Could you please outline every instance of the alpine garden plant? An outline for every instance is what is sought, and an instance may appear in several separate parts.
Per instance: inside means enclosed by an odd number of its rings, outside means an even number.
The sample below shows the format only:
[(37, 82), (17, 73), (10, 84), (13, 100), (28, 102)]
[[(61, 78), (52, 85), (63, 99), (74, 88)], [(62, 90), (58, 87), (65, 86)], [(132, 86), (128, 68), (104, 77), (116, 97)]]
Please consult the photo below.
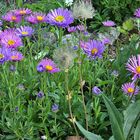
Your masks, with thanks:
[[(138, 140), (140, 137), (139, 131), (140, 125), (139, 119), (140, 115), (139, 105), (140, 105), (139, 93), (140, 63), (140, 51), (135, 47), (131, 47), (137, 45), (139, 40), (136, 34), (130, 38), (132, 27), (132, 21), (126, 21), (122, 27), (118, 27), (114, 21), (108, 20), (101, 22), (105, 32), (99, 32), (94, 35), (88, 32), (87, 19), (95, 17), (97, 12), (93, 7), (89, 1), (81, 1), (74, 3), (70, 10), (62, 7), (51, 10), (47, 13), (31, 10), (28, 8), (21, 8), (9, 11), (1, 16), (2, 20), (0, 23), (1, 28), (0, 35), (0, 77), (1, 81), (0, 88), (0, 139), (10, 140), (19, 139), (46, 139), (50, 140), (63, 139), (80, 139), (81, 137), (90, 140), (129, 140), (131, 139)], [(120, 31), (121, 28), (127, 32), (127, 37), (122, 40), (119, 36), (124, 37), (124, 32)], [(140, 27), (137, 25), (133, 24), (133, 28), (138, 32)], [(139, 19), (139, 9), (137, 9), (134, 15)], [(115, 45), (115, 56), (111, 52)]]

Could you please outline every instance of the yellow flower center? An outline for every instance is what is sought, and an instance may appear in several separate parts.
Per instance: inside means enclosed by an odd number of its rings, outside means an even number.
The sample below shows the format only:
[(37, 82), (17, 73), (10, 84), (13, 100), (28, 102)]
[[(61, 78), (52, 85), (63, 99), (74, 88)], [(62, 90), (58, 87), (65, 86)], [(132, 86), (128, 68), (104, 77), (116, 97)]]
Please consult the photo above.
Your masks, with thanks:
[(8, 42), (8, 46), (9, 44), (10, 46), (15, 44), (15, 41), (13, 40), (9, 40)]
[(28, 35), (28, 32), (24, 31), (23, 30), (22, 35)]
[(140, 73), (140, 66), (137, 66), (136, 69), (136, 71), (139, 75)]
[(96, 53), (99, 51), (95, 48), (91, 50), (92, 55), (96, 54)]
[(50, 71), (54, 68), (52, 66), (48, 65), (46, 66), (46, 70)]
[(55, 19), (57, 22), (63, 22), (65, 18), (63, 17), (65, 16), (56, 16)]
[(16, 16), (12, 16), (12, 20), (16, 20), (17, 19)]
[(16, 56), (11, 56), (12, 61), (13, 60), (18, 59), (18, 58), (17, 54)]
[(2, 54), (0, 54), (0, 59), (4, 58), (4, 55)]
[(130, 87), (126, 90), (130, 93), (133, 93), (134, 91), (134, 89)]
[(21, 10), (20, 13), (22, 15), (26, 14), (26, 11), (25, 10)]
[(41, 16), (37, 16), (37, 20), (40, 21), (44, 20), (43, 19), (43, 17)]

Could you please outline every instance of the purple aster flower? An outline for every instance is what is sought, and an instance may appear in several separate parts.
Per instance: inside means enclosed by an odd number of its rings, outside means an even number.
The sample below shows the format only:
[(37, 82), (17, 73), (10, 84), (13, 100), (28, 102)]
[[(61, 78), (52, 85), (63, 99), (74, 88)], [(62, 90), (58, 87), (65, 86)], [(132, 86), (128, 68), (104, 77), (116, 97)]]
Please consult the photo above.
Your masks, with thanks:
[(137, 59), (135, 56), (133, 56), (130, 58), (129, 59), (126, 65), (127, 70), (133, 73), (134, 75), (132, 79), (134, 80), (138, 78), (140, 78), (140, 55), (137, 55)]
[(22, 41), (20, 37), (16, 35), (17, 34), (13, 31), (15, 30), (6, 30), (0, 35), (1, 37), (1, 42), (0, 42), (3, 47), (15, 49), (18, 47), (22, 46)]
[(66, 27), (68, 27), (72, 22), (73, 24), (74, 19), (72, 15), (72, 12), (67, 9), (59, 8), (57, 9), (55, 9), (48, 13), (47, 18), (47, 22), (52, 25), (54, 25), (65, 28)]
[(39, 72), (49, 71), (47, 72), (51, 73), (55, 73), (60, 71), (59, 67), (58, 69), (55, 63), (50, 59), (46, 58), (47, 59), (40, 60), (42, 61), (38, 64), (37, 69)]
[(33, 24), (41, 23), (42, 22), (46, 22), (46, 14), (40, 12), (39, 14), (39, 12), (34, 12), (36, 13), (32, 13), (30, 16), (26, 17), (26, 20), (29, 22)]
[(76, 27), (74, 26), (69, 27), (67, 28), (68, 32), (71, 32), (69, 33), (74, 32), (76, 31)]
[(57, 112), (59, 110), (59, 106), (57, 104), (53, 104), (52, 106), (52, 110), (53, 112)]
[(85, 31), (86, 30), (84, 25), (78, 25), (76, 26), (77, 30), (81, 31)]
[(102, 55), (104, 51), (105, 47), (103, 43), (99, 41), (95, 40), (90, 40), (84, 44), (86, 44), (86, 47), (83, 48), (84, 52), (88, 55), (87, 56), (93, 59), (98, 58), (96, 57), (101, 58), (102, 58)]
[(131, 96), (133, 94), (138, 94), (139, 90), (139, 88), (137, 86), (136, 88), (134, 82), (130, 83), (131, 82), (127, 83), (126, 83), (122, 85), (122, 88), (123, 92)]
[(115, 22), (111, 21), (112, 20), (108, 20), (101, 23), (105, 26), (111, 27), (116, 25)]
[(7, 61), (9, 60), (9, 54), (10, 50), (9, 49), (1, 48), (0, 49), (0, 64), (2, 64)]
[(136, 9), (136, 10), (134, 14), (137, 18), (140, 18), (140, 8)]
[(27, 36), (31, 36), (32, 35), (34, 31), (32, 27), (28, 26), (21, 26), (21, 27), (16, 29), (16, 31), (17, 35), (23, 37)]
[(10, 61), (20, 61), (24, 58), (22, 54), (23, 53), (21, 53), (17, 51), (12, 51), (10, 54)]
[(15, 12), (8, 12), (6, 15), (2, 16), (2, 19), (6, 21), (11, 22), (19, 23), (21, 20), (22, 19), (21, 16), (18, 16), (13, 13)]
[(37, 93), (37, 97), (40, 98), (42, 98), (44, 95), (45, 94), (41, 91)]
[(98, 95), (102, 93), (102, 91), (96, 86), (95, 85), (92, 89), (92, 93), (93, 93)]
[(28, 15), (32, 13), (32, 11), (30, 9), (26, 8), (21, 8), (23, 9), (19, 9), (15, 10), (14, 14), (15, 12), (15, 15), (20, 16)]

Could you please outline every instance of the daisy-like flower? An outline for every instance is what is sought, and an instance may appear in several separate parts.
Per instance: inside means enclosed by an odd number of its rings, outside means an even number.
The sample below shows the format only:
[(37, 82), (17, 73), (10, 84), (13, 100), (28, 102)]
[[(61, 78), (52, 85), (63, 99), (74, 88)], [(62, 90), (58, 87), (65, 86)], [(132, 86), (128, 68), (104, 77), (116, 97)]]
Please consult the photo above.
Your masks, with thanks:
[(26, 17), (26, 20), (31, 23), (34, 24), (45, 22), (46, 22), (46, 14), (39, 12), (35, 12), (36, 13), (32, 13), (30, 16)]
[(92, 5), (91, 2), (86, 2), (82, 0), (81, 1), (75, 2), (72, 9), (73, 15), (75, 19), (80, 19), (78, 18), (84, 19), (93, 18), (94, 15), (95, 17), (95, 10)]
[(37, 71), (42, 72), (46, 71), (50, 73), (55, 73), (60, 71), (59, 67), (58, 69), (55, 63), (50, 59), (47, 58), (42, 60), (41, 61), (38, 65), (37, 67)]
[(116, 25), (115, 22), (111, 21), (112, 20), (108, 20), (101, 23), (104, 24), (102, 25), (109, 27), (115, 26)]
[(16, 31), (17, 35), (21, 37), (30, 36), (32, 35), (34, 31), (32, 27), (28, 26), (21, 26), (21, 27), (16, 29)]
[(18, 47), (22, 46), (22, 41), (20, 37), (16, 35), (17, 34), (13, 31), (15, 30), (7, 30), (3, 32), (1, 36), (1, 42), (0, 42), (2, 46), (8, 48), (12, 49), (16, 49)]
[(136, 10), (134, 14), (137, 18), (140, 18), (140, 8), (136, 9)]
[(95, 40), (90, 40), (84, 44), (87, 46), (83, 48), (84, 52), (88, 55), (87, 56), (93, 59), (98, 58), (96, 57), (101, 58), (102, 58), (102, 55), (104, 51), (105, 47), (103, 43), (99, 41)]
[(10, 50), (9, 49), (1, 48), (0, 49), (0, 64), (3, 64), (4, 62), (9, 60), (9, 56)]
[(14, 14), (16, 13), (9, 11), (11, 12), (6, 13), (6, 15), (2, 16), (2, 19), (6, 21), (11, 22), (19, 23), (21, 20), (22, 19), (21, 16), (18, 16)]
[(15, 10), (14, 14), (15, 12), (15, 15), (20, 16), (28, 15), (32, 13), (32, 11), (30, 9), (26, 8), (21, 8), (23, 9), (19, 9)]
[(128, 82), (130, 83), (126, 83), (122, 85), (122, 88), (123, 92), (131, 96), (133, 94), (137, 94), (139, 92), (139, 88), (134, 86), (136, 85), (132, 82), (133, 83)]
[(67, 28), (68, 32), (71, 32), (69, 33), (74, 32), (76, 31), (76, 27), (74, 26), (69, 27)]
[(134, 79), (134, 80), (138, 78), (140, 78), (140, 55), (137, 55), (137, 58), (136, 56), (132, 56), (131, 59), (130, 57), (126, 65), (127, 70), (133, 73), (134, 75), (132, 79)]
[(87, 48), (87, 43), (89, 42), (81, 41), (80, 42), (80, 46), (82, 49)]
[(66, 27), (68, 27), (72, 22), (73, 24), (74, 19), (72, 15), (71, 11), (67, 10), (69, 9), (57, 8), (59, 9), (55, 9), (48, 13), (47, 18), (47, 22), (52, 25), (54, 25), (65, 28)]
[(21, 53), (17, 51), (12, 51), (10, 54), (10, 59), (9, 57), (10, 61), (20, 61), (24, 58), (23, 57), (22, 53)]

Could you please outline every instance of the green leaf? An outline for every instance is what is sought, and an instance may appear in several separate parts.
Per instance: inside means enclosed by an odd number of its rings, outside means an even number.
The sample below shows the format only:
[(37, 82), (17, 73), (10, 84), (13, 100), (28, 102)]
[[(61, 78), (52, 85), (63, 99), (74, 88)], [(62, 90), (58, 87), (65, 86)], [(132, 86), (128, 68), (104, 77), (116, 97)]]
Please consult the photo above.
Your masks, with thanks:
[(100, 137), (102, 136), (97, 135), (86, 130), (77, 122), (75, 122), (77, 126), (83, 134), (88, 140), (104, 140)]
[(140, 127), (140, 121), (139, 121), (135, 130), (134, 135), (134, 140), (140, 140), (140, 131), (139, 133)]
[(128, 31), (132, 30), (134, 27), (133, 20), (131, 19), (126, 20), (123, 24), (123, 29), (127, 30)]
[(102, 95), (102, 96), (108, 111), (111, 123), (112, 130), (113, 134), (115, 140), (125, 140), (124, 137), (122, 123), (123, 125), (122, 120), (122, 118), (120, 113), (112, 102), (103, 94)]
[(124, 113), (124, 120), (125, 120), (123, 129), (124, 131), (124, 135), (127, 140), (131, 134), (131, 132), (134, 126), (140, 115), (140, 108), (139, 110), (140, 104), (140, 100), (138, 100), (138, 101), (132, 104), (130, 104), (130, 105), (126, 110)]

